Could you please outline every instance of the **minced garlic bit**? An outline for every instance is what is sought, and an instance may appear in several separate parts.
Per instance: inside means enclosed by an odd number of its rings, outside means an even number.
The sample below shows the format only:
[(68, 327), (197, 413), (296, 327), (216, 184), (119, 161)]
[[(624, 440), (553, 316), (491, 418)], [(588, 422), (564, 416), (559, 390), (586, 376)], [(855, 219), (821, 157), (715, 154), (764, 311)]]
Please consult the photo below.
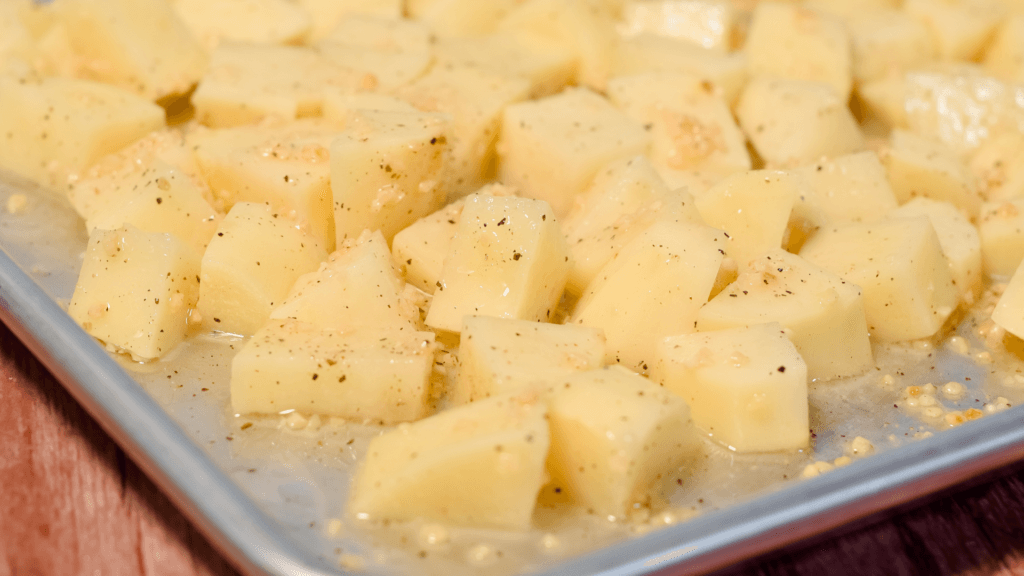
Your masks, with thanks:
[(964, 387), (961, 383), (954, 381), (950, 381), (943, 386), (942, 391), (947, 398), (954, 399), (961, 397), (964, 393)]
[(944, 419), (947, 424), (952, 427), (958, 426), (966, 421), (966, 419), (962, 413), (958, 411), (952, 411), (945, 414)]
[(976, 353), (972, 357), (975, 362), (980, 365), (985, 365), (993, 363), (993, 358), (991, 353), (987, 351), (981, 351)]
[(555, 534), (549, 533), (545, 533), (541, 539), (539, 545), (541, 550), (549, 553), (558, 550), (562, 545), (561, 541)]
[(1006, 398), (1001, 396), (996, 398), (993, 402), (984, 404), (984, 410), (990, 414), (1000, 412), (1011, 407), (1010, 401)]
[(300, 414), (296, 412), (292, 412), (283, 419), (279, 427), (285, 427), (291, 430), (300, 430), (306, 427), (308, 420)]
[(417, 538), (420, 545), (425, 547), (438, 546), (449, 542), (450, 538), (449, 531), (443, 525), (435, 523), (430, 523), (422, 526), (418, 531)]
[(856, 436), (850, 445), (850, 450), (853, 456), (857, 456), (860, 457), (868, 455), (874, 451), (874, 445), (867, 439), (861, 436)]
[(894, 386), (896, 382), (894, 377), (890, 374), (885, 374), (880, 381), (881, 385), (886, 387), (890, 387)]
[(942, 408), (936, 406), (932, 406), (924, 409), (923, 413), (925, 417), (932, 418), (938, 418), (942, 416), (943, 412)]
[(495, 562), (497, 557), (495, 548), (487, 544), (478, 544), (468, 549), (466, 556), (467, 561), (471, 566), (482, 567), (489, 566)]
[(23, 213), (28, 205), (27, 195), (22, 194), (13, 194), (8, 199), (6, 205), (7, 212), (12, 215)]
[(962, 355), (968, 355), (970, 348), (969, 342), (964, 338), (960, 336), (952, 336), (946, 343), (946, 347), (950, 350)]
[(328, 520), (326, 527), (327, 534), (331, 537), (336, 537), (341, 534), (344, 528), (344, 524), (341, 520), (336, 518), (333, 518)]
[(850, 464), (853, 460), (848, 456), (843, 456), (836, 458), (833, 462), (834, 467), (842, 467)]

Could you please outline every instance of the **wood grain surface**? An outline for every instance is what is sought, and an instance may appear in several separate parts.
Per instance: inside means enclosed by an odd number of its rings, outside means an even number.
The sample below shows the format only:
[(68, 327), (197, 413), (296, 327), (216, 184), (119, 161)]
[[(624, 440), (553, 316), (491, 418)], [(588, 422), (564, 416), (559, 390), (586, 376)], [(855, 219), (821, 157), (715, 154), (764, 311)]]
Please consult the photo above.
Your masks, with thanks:
[[(0, 576), (231, 575), (238, 574), (6, 328), (0, 323)], [(1024, 468), (1002, 470), (998, 477), (955, 490), (937, 499), (860, 528), (802, 543), (722, 571), (719, 576), (750, 575), (763, 576), (841, 574), (920, 575), (1024, 575)]]

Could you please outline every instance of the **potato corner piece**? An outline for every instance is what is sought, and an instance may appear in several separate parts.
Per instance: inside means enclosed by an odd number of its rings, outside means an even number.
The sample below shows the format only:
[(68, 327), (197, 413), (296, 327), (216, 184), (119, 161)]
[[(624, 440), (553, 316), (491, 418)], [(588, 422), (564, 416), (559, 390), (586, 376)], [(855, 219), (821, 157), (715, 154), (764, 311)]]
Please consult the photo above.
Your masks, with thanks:
[(731, 4), (712, 0), (679, 1), (673, 0), (648, 1), (644, 0), (627, 0), (622, 9), (622, 26), (619, 34), (625, 37), (632, 37), (641, 34), (656, 35), (698, 46), (715, 53), (726, 53), (730, 51), (737, 20), (737, 11)]
[(379, 231), (365, 236), (352, 247), (331, 254), (318, 270), (299, 277), (284, 300), (270, 315), (271, 320), (294, 319), (324, 328), (347, 332), (384, 330), (413, 331), (416, 327), (402, 311), (399, 296), (405, 284), (399, 278), (385, 240)]
[(738, 278), (704, 306), (697, 315), (697, 331), (704, 332), (775, 322), (787, 329), (789, 337), (807, 365), (808, 378), (825, 380), (860, 374), (874, 365), (861, 290), (832, 273), (780, 249), (774, 249), (743, 267)]
[(539, 382), (545, 384), (579, 371), (598, 369), (602, 366), (605, 352), (605, 337), (600, 329), (571, 325), (559, 325), (521, 320), (513, 320), (480, 316), (468, 316), (464, 318), (458, 353), (458, 376), (454, 387), (449, 394), (449, 400), (457, 405), (481, 400), (488, 397), (520, 392)]
[(807, 184), (806, 193), (808, 202), (821, 212), (827, 221), (838, 223), (868, 221), (879, 219), (899, 205), (887, 177), (885, 169), (874, 151), (866, 151), (821, 160), (793, 170), (792, 174), (803, 178)]
[(1024, 257), (1024, 235), (1020, 234), (1024, 226), (1024, 197), (1000, 202), (986, 202), (981, 206), (978, 222), (978, 230), (980, 237), (984, 271), (986, 275), (1005, 278), (1012, 276)]
[(91, 335), (138, 358), (146, 360), (157, 358), (167, 353), (184, 340), (190, 311), (196, 304), (199, 292), (199, 260), (195, 250), (170, 234), (150, 233), (127, 226), (113, 230), (96, 230), (90, 236), (83, 266), (68, 309), (69, 315)]
[(149, 101), (130, 92), (111, 86), (90, 81), (59, 78), (47, 78), (38, 83), (24, 82), (0, 77), (0, 148), (0, 166), (46, 186), (65, 189), (67, 175), (84, 170), (106, 155), (115, 152), (165, 125), (163, 109)]
[(272, 310), (284, 300), (295, 281), (302, 275), (316, 270), (327, 255), (314, 238), (297, 229), (289, 220), (279, 217), (268, 207), (262, 204), (242, 202), (235, 205), (221, 222), (202, 259), (200, 298), (198, 308), (206, 328), (244, 335), (254, 334), (267, 321)]
[(548, 202), (559, 216), (567, 214), (574, 201), (603, 166), (616, 159), (645, 153), (650, 143), (650, 136), (641, 124), (625, 115), (596, 93), (584, 88), (572, 88), (552, 97), (511, 105), (505, 109), (501, 132), (499, 173), (502, 183), (517, 187), (522, 195)]
[(935, 47), (937, 56), (942, 60), (973, 60), (977, 58), (1006, 12), (1007, 5), (1001, 2), (990, 0), (969, 0), (958, 2), (944, 2), (932, 0), (907, 0), (904, 6), (905, 13), (921, 21), (929, 28)]
[(648, 491), (657, 480), (668, 474), (693, 455), (699, 441), (686, 401), (662, 387), (620, 366), (575, 373), (555, 382), (549, 394), (549, 419), (551, 446), (548, 458), (548, 470), (551, 475), (550, 485), (579, 506), (599, 516), (625, 517), (634, 503), (646, 503), (649, 499)]
[(603, 268), (584, 292), (567, 323), (604, 329), (607, 340), (605, 362), (618, 363), (645, 374), (652, 361), (654, 344), (665, 336), (693, 331), (699, 308), (707, 301), (723, 260), (728, 240), (724, 233), (704, 225), (685, 222), (660, 221), (653, 224), (623, 248), (621, 252)]
[(822, 229), (803, 246), (799, 256), (862, 288), (867, 320), (871, 336), (884, 342), (925, 338), (935, 335), (959, 303), (960, 296), (953, 283), (948, 264), (933, 226), (927, 216), (886, 220), (868, 224), (848, 224)]
[(972, 218), (977, 216), (982, 200), (972, 173), (952, 149), (942, 144), (898, 128), (891, 133), (890, 146), (880, 155), (897, 200), (903, 203), (920, 196), (950, 202), (964, 210)]
[(951, 203), (919, 197), (890, 212), (887, 216), (893, 218), (924, 216), (928, 217), (936, 231), (942, 251), (948, 261), (952, 279), (964, 302), (969, 305), (974, 303), (981, 293), (983, 277), (981, 240), (977, 229), (963, 212)]
[(1006, 330), (1019, 338), (1024, 338), (1024, 272), (1020, 272), (1024, 267), (1023, 263), (1013, 274), (996, 305), (991, 317), (994, 322)]
[(331, 143), (330, 182), (333, 198), (336, 241), (339, 246), (347, 239), (358, 238), (363, 230), (380, 230), (388, 241), (400, 230), (441, 207), (446, 199), (442, 181), (447, 164), (447, 138), (451, 135), (449, 118), (441, 114), (374, 111), (355, 112), (346, 129)]
[(746, 55), (741, 52), (721, 54), (672, 39), (648, 34), (643, 34), (620, 40), (612, 56), (612, 72), (616, 75), (628, 75), (653, 72), (690, 74), (710, 83), (713, 91), (731, 105), (735, 103), (748, 79)]
[(458, 227), (464, 201), (459, 199), (439, 210), (418, 220), (397, 233), (392, 240), (392, 254), (404, 272), (406, 282), (429, 294), (433, 294), (441, 279), (444, 260)]
[(309, 14), (299, 6), (286, 0), (173, 0), (171, 4), (178, 16), (202, 46), (212, 50), (223, 41), (260, 44), (299, 44), (306, 38), (312, 27), (312, 20)]
[(865, 150), (864, 136), (848, 107), (846, 97), (836, 92), (831, 86), (815, 82), (766, 78), (762, 77), (749, 82), (737, 105), (736, 112), (741, 126), (758, 152), (769, 164), (781, 167), (810, 163), (824, 156), (835, 156)]
[(472, 67), (526, 79), (530, 84), (529, 96), (533, 98), (554, 94), (571, 84), (575, 77), (577, 59), (572, 51), (558, 42), (536, 33), (500, 32), (484, 36), (444, 39), (434, 44), (435, 66)]
[(442, 38), (454, 37), (477, 36), (492, 32), (503, 18), (519, 4), (522, 0), (496, 0), (485, 2), (474, 0), (406, 0), (406, 11), (409, 17), (427, 23), (433, 32)]
[(388, 330), (345, 333), (289, 319), (271, 321), (248, 340), (232, 361), (231, 390), (232, 409), (238, 413), (257, 413), (276, 414), (290, 409), (303, 413), (327, 414), (354, 420), (386, 424), (415, 421), (430, 413), (430, 391), (429, 378), (434, 362), (434, 335), (429, 332)]
[(982, 62), (987, 72), (1007, 82), (1019, 83), (1024, 82), (1024, 14), (1013, 14), (1002, 21), (986, 49)]
[(770, 323), (746, 327), (668, 337), (658, 344), (652, 378), (683, 398), (690, 406), (695, 423), (719, 442), (739, 452), (758, 452), (802, 449), (809, 444), (809, 426), (807, 366), (778, 323)]
[(548, 320), (555, 311), (563, 292), (571, 265), (569, 252), (565, 238), (550, 206), (544, 201), (512, 197), (499, 197), (479, 194), (467, 197), (456, 233), (444, 262), (442, 276), (426, 317), (426, 324), (432, 328), (456, 332), (462, 329), (463, 316), (480, 315), (516, 319), (542, 321)]
[(470, 527), (524, 530), (529, 528), (538, 493), (545, 479), (545, 464), (549, 443), (546, 405), (534, 395), (496, 397), (448, 410), (376, 437), (369, 445), (367, 455), (353, 479), (347, 510), (356, 518), (380, 521), (399, 521), (422, 519)]
[(860, 83), (882, 78), (894, 71), (903, 71), (923, 65), (933, 59), (935, 50), (930, 32), (923, 23), (903, 12), (889, 8), (863, 11), (846, 21), (849, 28), (852, 53), (852, 67), (854, 79)]
[(1024, 134), (1010, 132), (997, 135), (985, 141), (971, 156), (968, 165), (975, 178), (982, 196), (991, 202), (1005, 201), (1017, 197), (1024, 196)]
[(844, 102), (849, 97), (852, 85), (852, 66), (849, 35), (843, 22), (832, 15), (794, 4), (771, 2), (766, 2), (756, 5), (745, 45), (749, 70), (752, 76), (768, 76), (789, 79), (827, 83)]
[(313, 20), (313, 27), (308, 40), (312, 42), (328, 37), (345, 17), (362, 16), (393, 19), (397, 20), (402, 17), (404, 0), (297, 0), (297, 4), (309, 13)]
[(63, 0), (55, 4), (58, 22), (64, 26), (75, 55), (88, 63), (84, 75), (114, 85), (150, 100), (186, 93), (200, 79), (208, 63), (208, 57), (201, 46), (177, 17), (170, 3), (160, 0)]

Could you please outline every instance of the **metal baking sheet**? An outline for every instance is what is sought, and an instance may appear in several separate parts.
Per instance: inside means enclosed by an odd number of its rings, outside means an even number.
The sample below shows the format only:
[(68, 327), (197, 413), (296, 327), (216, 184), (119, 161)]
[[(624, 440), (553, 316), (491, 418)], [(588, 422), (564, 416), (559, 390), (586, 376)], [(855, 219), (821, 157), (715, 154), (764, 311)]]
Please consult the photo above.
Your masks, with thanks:
[[(0, 316), (130, 455), (237, 566), (248, 574), (288, 575), (345, 573), (346, 567), (373, 574), (479, 573), (606, 574), (650, 574), (666, 570), (696, 572), (712, 570), (901, 504), (1017, 460), (1024, 454), (1024, 410), (1012, 408), (916, 441), (934, 426), (898, 406), (904, 386), (970, 378), (971, 385), (963, 399), (943, 401), (952, 409), (982, 406), (997, 396), (1024, 398), (1024, 386), (945, 348), (909, 347), (874, 350), (881, 369), (856, 379), (811, 385), (811, 414), (815, 437), (813, 450), (787, 454), (741, 455), (707, 442), (699, 458), (660, 487), (658, 507), (672, 511), (643, 522), (567, 515), (541, 510), (535, 519), (540, 529), (524, 534), (454, 529), (451, 543), (426, 550), (416, 544), (416, 524), (385, 529), (357, 525), (344, 516), (347, 480), (364, 446), (377, 429), (330, 419), (247, 418), (228, 411), (227, 379), (232, 351), (241, 341), (227, 336), (196, 338), (159, 363), (138, 364), (107, 352), (72, 321), (63, 309), (73, 290), (87, 235), (67, 203), (8, 174), (0, 176)], [(878, 453), (812, 479), (799, 478), (808, 462), (839, 458), (857, 435), (870, 439)], [(25, 210), (3, 210), (12, 194), (26, 195)], [(480, 543), (507, 554), (471, 555)], [(882, 383), (885, 372), (895, 374), (895, 382)], [(960, 328), (965, 337), (973, 337), (969, 324)]]

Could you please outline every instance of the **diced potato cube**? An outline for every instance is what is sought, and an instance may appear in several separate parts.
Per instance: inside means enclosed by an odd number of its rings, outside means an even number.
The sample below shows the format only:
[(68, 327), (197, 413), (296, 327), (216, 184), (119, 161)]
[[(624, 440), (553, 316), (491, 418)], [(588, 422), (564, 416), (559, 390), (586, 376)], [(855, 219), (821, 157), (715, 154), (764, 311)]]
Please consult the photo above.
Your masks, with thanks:
[(795, 80), (819, 82), (829, 85), (843, 102), (849, 97), (852, 84), (852, 67), (849, 36), (843, 22), (831, 15), (791, 3), (761, 2), (754, 9), (745, 45), (749, 71), (752, 76), (767, 76)]
[(410, 331), (416, 327), (403, 312), (399, 298), (404, 283), (399, 278), (385, 240), (378, 230), (362, 238), (352, 247), (331, 254), (318, 270), (299, 277), (284, 300), (270, 315), (271, 320), (294, 319), (323, 328), (347, 332), (383, 330)]
[(805, 4), (818, 10), (838, 16), (848, 23), (865, 13), (870, 13), (885, 10), (897, 9), (902, 2), (898, 0), (806, 0)]
[(0, 76), (0, 151), (0, 166), (46, 186), (65, 189), (67, 174), (84, 170), (105, 155), (116, 151), (151, 132), (164, 127), (164, 111), (158, 106), (125, 90), (90, 81), (50, 78), (37, 83), (21, 82)]
[(802, 177), (808, 184), (806, 190), (809, 203), (822, 212), (826, 219), (833, 222), (849, 222), (870, 221), (880, 218), (897, 207), (898, 203), (884, 168), (875, 152), (866, 151), (822, 160), (791, 171), (794, 176)]
[(801, 179), (784, 172), (761, 170), (738, 173), (730, 176), (696, 199), (696, 206), (707, 225), (726, 231), (730, 239), (728, 246), (724, 248), (740, 267), (771, 249), (781, 247), (796, 203), (804, 194), (805, 184)]
[(865, 149), (865, 141), (858, 125), (846, 104), (846, 98), (836, 92), (828, 85), (812, 82), (764, 78), (756, 78), (748, 84), (737, 106), (737, 115), (741, 126), (758, 152), (767, 162), (778, 166), (797, 165), (816, 161), (822, 156), (835, 156), (859, 151)]
[(55, 4), (58, 23), (62, 24), (76, 56), (86, 63), (80, 73), (85, 77), (112, 84), (151, 100), (187, 92), (199, 79), (208, 65), (208, 58), (202, 47), (178, 18), (170, 4), (161, 0), (63, 0)]
[(1024, 338), (1024, 273), (1020, 272), (1024, 269), (1023, 263), (1013, 274), (998, 301), (991, 317), (994, 322), (1018, 338)]
[(885, 220), (874, 223), (848, 224), (821, 230), (804, 245), (800, 253), (805, 259), (859, 286), (863, 292), (867, 320), (870, 334), (881, 341), (896, 341), (931, 337), (938, 331), (959, 303), (959, 292), (953, 284), (949, 268), (937, 235), (929, 219), (924, 217)]
[(130, 199), (87, 220), (87, 228), (112, 230), (128, 224), (147, 232), (169, 233), (193, 247), (197, 258), (201, 258), (220, 221), (220, 216), (205, 199), (201, 191), (186, 174), (156, 159), (148, 170), (143, 171), (136, 183), (137, 188)]
[(959, 0), (955, 1), (933, 0), (906, 0), (904, 8), (906, 13), (920, 20), (928, 26), (935, 44), (938, 57), (945, 60), (974, 60), (989, 39), (1005, 12), (1005, 8), (998, 0)]
[(948, 261), (952, 279), (965, 303), (969, 305), (975, 302), (982, 289), (982, 246), (978, 231), (970, 221), (957, 207), (950, 203), (921, 197), (914, 199), (887, 215), (895, 218), (927, 216), (935, 229), (943, 252)]
[(233, 412), (275, 414), (292, 410), (302, 413), (324, 414), (373, 423), (390, 424), (418, 420), (430, 413), (430, 394), (429, 377), (434, 361), (434, 335), (429, 332), (399, 331), (381, 331), (368, 338), (366, 333), (347, 334), (294, 320), (273, 320), (253, 335), (233, 358), (230, 387)]
[(993, 137), (985, 141), (970, 158), (969, 167), (983, 197), (990, 201), (1003, 201), (1024, 195), (1024, 135), (1014, 132), (1010, 132)]
[(341, 130), (335, 125), (298, 121), (293, 123), (271, 124), (212, 130), (196, 130), (188, 136), (197, 161), (214, 195), (228, 208), (238, 202), (265, 203), (315, 237), (328, 251), (335, 246), (335, 225), (330, 184), (330, 145)]
[(309, 36), (309, 41), (316, 41), (326, 37), (347, 17), (356, 16), (367, 16), (399, 20), (403, 13), (404, 0), (296, 0), (295, 2), (312, 16), (313, 26)]
[(854, 16), (849, 22), (853, 61), (853, 76), (859, 83), (884, 77), (894, 72), (901, 72), (924, 64), (933, 58), (934, 50), (933, 42), (928, 29), (923, 23), (897, 10), (877, 10)]
[(907, 131), (897, 129), (891, 133), (891, 146), (882, 153), (881, 158), (886, 167), (889, 180), (897, 199), (902, 203), (919, 196), (950, 202), (964, 210), (973, 217), (977, 215), (982, 200), (979, 194), (972, 174), (952, 150), (940, 143), (923, 138)]
[(691, 74), (711, 84), (714, 93), (720, 95), (730, 104), (735, 103), (747, 81), (747, 65), (746, 56), (742, 53), (737, 53), (722, 55), (672, 39), (644, 34), (619, 42), (613, 55), (612, 70), (613, 75), (626, 75), (655, 72), (664, 73), (680, 73)]
[(348, 238), (357, 238), (363, 230), (380, 230), (388, 241), (399, 231), (418, 219), (440, 208), (445, 198), (442, 179), (446, 163), (446, 143), (449, 133), (448, 117), (439, 114), (374, 111), (363, 110), (353, 115), (346, 130), (331, 144), (331, 173), (330, 182), (333, 193), (335, 227), (338, 246)]
[(476, 36), (493, 32), (502, 18), (514, 9), (522, 0), (494, 0), (483, 2), (476, 0), (406, 0), (405, 10), (409, 17), (427, 23), (434, 32), (440, 37)]
[(736, 10), (731, 3), (718, 0), (627, 0), (623, 7), (622, 23), (619, 29), (620, 34), (628, 38), (641, 34), (650, 34), (685, 41), (717, 53), (726, 53), (730, 51), (737, 18)]
[(286, 0), (172, 0), (171, 4), (176, 14), (201, 44), (208, 49), (214, 49), (221, 41), (267, 44), (297, 44), (304, 40), (312, 27), (312, 20), (309, 14), (299, 6)]
[(510, 104), (524, 99), (529, 95), (530, 83), (521, 78), (486, 71), (469, 66), (457, 67), (433, 67), (428, 74), (397, 90), (396, 95), (424, 111), (445, 113), (452, 118), (451, 133), (448, 137), (452, 155), (448, 169), (449, 175), (442, 185), (450, 200), (474, 191), (493, 179), (496, 165), (495, 144), (498, 138), (503, 110)]
[(613, 366), (602, 370), (593, 370), (568, 376), (555, 383), (549, 397), (549, 421), (551, 440), (548, 468), (552, 478), (550, 483), (577, 505), (601, 517), (624, 518), (632, 509), (632, 504), (649, 502), (649, 488), (695, 454), (699, 439), (686, 402), (663, 388), (621, 367)]
[(861, 290), (832, 273), (780, 249), (774, 249), (747, 265), (736, 280), (705, 305), (697, 314), (697, 330), (703, 332), (775, 322), (787, 329), (787, 334), (807, 365), (807, 377), (813, 380), (824, 380), (860, 374), (874, 365)]
[(987, 72), (1005, 81), (1018, 84), (1024, 82), (1024, 14), (1014, 14), (1003, 20), (985, 51), (983, 64)]
[(440, 284), (434, 294), (425, 322), (432, 328), (456, 332), (462, 329), (463, 316), (476, 315), (539, 321), (550, 319), (562, 295), (571, 264), (565, 238), (551, 208), (546, 202), (521, 198), (472, 195), (466, 199), (455, 237), (445, 258)]
[(195, 306), (199, 291), (199, 259), (193, 249), (170, 234), (144, 232), (130, 226), (111, 230), (96, 230), (90, 236), (83, 266), (68, 309), (69, 315), (91, 335), (140, 359), (154, 359), (167, 353), (185, 339), (190, 311)]
[(656, 164), (672, 170), (706, 170), (726, 174), (751, 168), (751, 161), (746, 146), (746, 138), (736, 124), (728, 105), (722, 97), (714, 94), (710, 85), (691, 75), (659, 73), (620, 77), (610, 80), (607, 91), (610, 100), (629, 116), (649, 129), (652, 139), (650, 156)]
[(395, 259), (404, 270), (406, 281), (426, 293), (433, 294), (442, 276), (443, 264), (457, 229), (463, 206), (462, 198), (429, 215), (418, 220), (395, 235), (392, 242), (392, 252)]
[(715, 440), (738, 452), (758, 452), (802, 449), (808, 446), (810, 437), (807, 380), (807, 366), (779, 324), (771, 323), (739, 328), (667, 337), (657, 345), (654, 379), (689, 403), (694, 422)]
[(884, 77), (862, 83), (858, 88), (858, 95), (863, 108), (870, 120), (877, 121), (887, 129), (908, 127), (908, 120), (905, 106), (906, 85), (903, 75), (889, 75)]
[(661, 221), (652, 225), (623, 248), (616, 258), (610, 261), (587, 287), (568, 322), (603, 329), (607, 338), (606, 363), (618, 363), (645, 374), (653, 360), (652, 351), (656, 342), (668, 335), (692, 332), (699, 308), (707, 301), (728, 245), (728, 239), (724, 233), (704, 225), (682, 222)]
[(475, 527), (525, 530), (529, 528), (536, 499), (545, 478), (545, 461), (549, 444), (546, 404), (535, 396), (498, 397), (452, 409), (378, 436), (371, 441), (365, 459), (354, 476), (347, 511), (356, 518), (384, 521), (422, 519)]
[(269, 207), (261, 204), (242, 202), (236, 204), (221, 222), (202, 259), (200, 296), (198, 310), (206, 328), (250, 336), (267, 322), (272, 310), (282, 302), (297, 279), (302, 275), (316, 270), (328, 255), (314, 238), (299, 230), (288, 220), (277, 216)]
[(352, 14), (342, 19), (327, 37), (322, 40), (320, 46), (337, 44), (388, 52), (421, 52), (430, 50), (432, 39), (430, 27), (423, 22), (393, 17)]
[(383, 94), (363, 92), (353, 94), (342, 92), (323, 93), (322, 110), (322, 115), (325, 120), (336, 122), (343, 126), (359, 111), (363, 110), (414, 113), (418, 110), (407, 102), (396, 97)]
[(577, 60), (574, 53), (560, 43), (536, 34), (503, 32), (496, 34), (478, 37), (449, 39), (438, 42), (434, 48), (437, 67), (475, 67), (493, 72), (527, 79), (530, 84), (529, 97), (534, 98), (557, 93), (575, 79)]
[(503, 183), (517, 187), (523, 196), (544, 200), (550, 204), (557, 215), (565, 215), (572, 206), (576, 196), (582, 192), (601, 167), (616, 159), (644, 153), (650, 144), (650, 136), (641, 124), (629, 118), (600, 96), (584, 88), (574, 88), (544, 99), (511, 105), (504, 112), (500, 149), (500, 176)]
[(1024, 258), (1024, 198), (1018, 198), (1003, 202), (987, 202), (982, 205), (978, 220), (978, 231), (980, 236), (983, 267), (986, 275), (1007, 278), (1011, 276)]
[(321, 55), (326, 61), (343, 64), (358, 90), (373, 90), (390, 94), (423, 76), (431, 66), (433, 57), (428, 47), (424, 46), (421, 50), (378, 50), (365, 47), (344, 45), (333, 43), (321, 43), (318, 48)]
[(467, 316), (463, 320), (458, 356), (458, 375), (455, 385), (449, 392), (449, 400), (455, 405), (478, 401), (493, 396), (522, 392), (537, 382), (552, 383), (576, 372), (596, 369), (602, 367), (605, 351), (605, 338), (601, 330), (582, 326), (553, 324), (479, 316)]

